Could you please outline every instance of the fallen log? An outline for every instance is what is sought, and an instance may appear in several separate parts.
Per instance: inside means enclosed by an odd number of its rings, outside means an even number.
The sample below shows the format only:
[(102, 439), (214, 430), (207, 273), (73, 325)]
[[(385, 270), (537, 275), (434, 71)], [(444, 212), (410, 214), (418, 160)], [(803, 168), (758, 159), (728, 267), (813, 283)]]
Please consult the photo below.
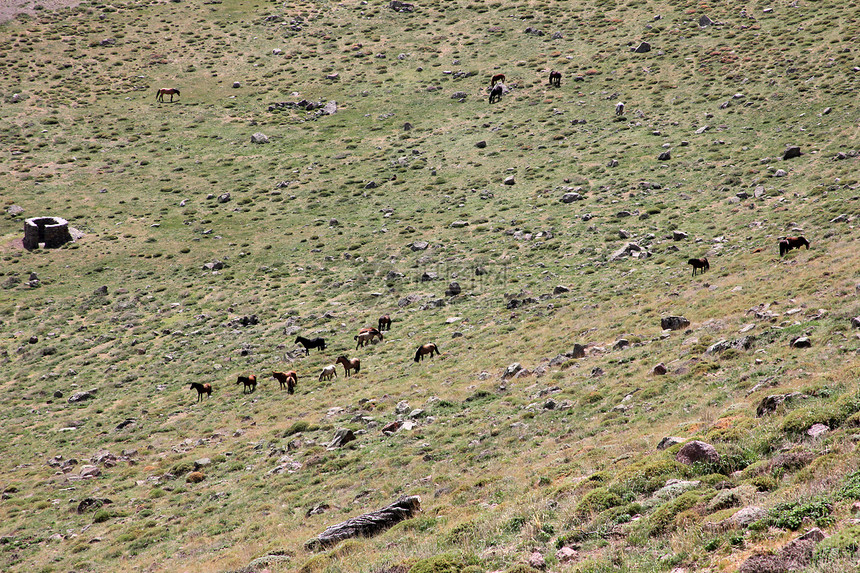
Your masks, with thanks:
[(329, 527), (316, 537), (306, 542), (305, 548), (309, 550), (318, 550), (326, 548), (346, 539), (357, 537), (369, 537), (382, 532), (402, 521), (410, 518), (420, 511), (420, 496), (403, 496), (390, 505), (376, 511), (354, 517), (343, 522)]

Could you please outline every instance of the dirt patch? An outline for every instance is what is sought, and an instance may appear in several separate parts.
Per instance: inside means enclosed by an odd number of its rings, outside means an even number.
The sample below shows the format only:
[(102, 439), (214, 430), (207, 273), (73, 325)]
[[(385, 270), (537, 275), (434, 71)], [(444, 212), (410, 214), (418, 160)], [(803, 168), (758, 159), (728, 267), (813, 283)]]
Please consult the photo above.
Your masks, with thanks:
[(37, 13), (36, 6), (41, 7), (39, 11), (44, 10), (55, 10), (60, 8), (77, 6), (82, 0), (5, 0), (0, 3), (0, 24), (13, 19), (20, 14), (25, 14), (34, 15)]

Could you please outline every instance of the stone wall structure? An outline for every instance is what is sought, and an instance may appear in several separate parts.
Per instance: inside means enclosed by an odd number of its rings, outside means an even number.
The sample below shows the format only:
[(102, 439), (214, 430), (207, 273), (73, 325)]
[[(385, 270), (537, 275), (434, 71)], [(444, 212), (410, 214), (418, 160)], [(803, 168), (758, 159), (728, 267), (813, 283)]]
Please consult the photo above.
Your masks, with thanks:
[(63, 244), (74, 241), (69, 228), (68, 223), (65, 219), (58, 217), (39, 217), (27, 219), (24, 225), (24, 234), (23, 245), (25, 249), (31, 250), (38, 249), (42, 243), (45, 248), (60, 248)]

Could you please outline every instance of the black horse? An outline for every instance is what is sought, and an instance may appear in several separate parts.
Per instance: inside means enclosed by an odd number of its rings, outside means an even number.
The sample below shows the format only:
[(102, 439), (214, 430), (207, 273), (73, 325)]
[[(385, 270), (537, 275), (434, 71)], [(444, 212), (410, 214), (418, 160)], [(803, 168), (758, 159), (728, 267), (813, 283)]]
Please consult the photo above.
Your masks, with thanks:
[(489, 101), (490, 104), (500, 100), (503, 94), (503, 84), (497, 84), (492, 87), (490, 94)]
[(696, 276), (696, 270), (700, 268), (702, 273), (710, 269), (708, 259), (703, 257), (704, 258), (691, 258), (686, 262), (693, 267), (693, 272), (692, 276)]
[(310, 339), (299, 336), (295, 339), (295, 343), (298, 343), (304, 346), (307, 355), (309, 355), (309, 349), (314, 348), (318, 348), (321, 350), (326, 350), (326, 343), (324, 339), (320, 337)]
[(200, 402), (202, 399), (204, 394), (206, 394), (207, 398), (212, 395), (212, 386), (208, 383), (203, 383), (191, 382), (189, 389), (195, 389), (198, 393), (198, 397), (197, 401)]
[(560, 85), (562, 74), (559, 72), (554, 70), (549, 73), (549, 84), (556, 87), (560, 87)]

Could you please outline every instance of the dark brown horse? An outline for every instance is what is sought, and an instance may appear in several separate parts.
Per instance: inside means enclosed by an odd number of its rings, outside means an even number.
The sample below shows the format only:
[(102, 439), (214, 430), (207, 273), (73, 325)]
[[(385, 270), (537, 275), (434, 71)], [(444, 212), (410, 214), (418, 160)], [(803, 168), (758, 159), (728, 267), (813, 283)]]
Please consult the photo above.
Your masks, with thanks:
[(808, 240), (801, 236), (796, 237), (786, 237), (780, 240), (778, 244), (779, 246), (780, 258), (793, 249), (798, 249), (802, 246), (806, 246), (807, 250), (809, 249), (809, 244)]
[(505, 75), (500, 73), (501, 74), (496, 74), (492, 76), (491, 81), (491, 87), (495, 86), (496, 83), (504, 83), (505, 79), (506, 79)]
[(360, 372), (360, 360), (357, 358), (353, 359), (349, 359), (344, 356), (340, 356), (335, 363), (343, 366), (346, 375), (348, 378), (351, 374), (351, 370), (355, 370), (356, 374)]
[(491, 88), (489, 102), (491, 104), (495, 102), (500, 100), (504, 92), (503, 84), (498, 84)]
[(282, 390), (285, 386), (287, 388), (289, 394), (293, 394), (297, 383), (297, 371), (289, 371), (287, 372), (272, 372), (272, 377), (278, 381)]
[(180, 96), (180, 90), (175, 88), (161, 88), (157, 90), (156, 102), (164, 102), (164, 95), (170, 95), (170, 102), (174, 101), (173, 100), (173, 95)]
[(559, 72), (554, 70), (549, 73), (549, 84), (556, 87), (560, 87), (560, 85), (562, 74)]
[(326, 350), (326, 343), (324, 339), (320, 337), (310, 339), (300, 336), (298, 336), (295, 341), (295, 343), (304, 345), (305, 350), (307, 355), (309, 355), (309, 348), (318, 348), (321, 350)]
[(378, 320), (378, 329), (380, 332), (386, 330), (390, 330), (392, 321), (389, 315), (382, 315)]
[(702, 273), (710, 269), (708, 259), (703, 257), (704, 258), (691, 258), (686, 262), (693, 267), (693, 272), (692, 276), (695, 276), (697, 269), (701, 269)]
[(432, 358), (434, 351), (437, 355), (441, 354), (438, 349), (435, 343), (429, 343), (418, 347), (414, 359), (416, 363), (423, 359), (424, 355), (429, 354)]
[(255, 375), (252, 374), (248, 376), (239, 375), (236, 384), (243, 384), (243, 393), (251, 393), (255, 391), (257, 383), (257, 380)]
[(198, 402), (202, 401), (203, 394), (207, 394), (207, 398), (211, 396), (212, 390), (211, 384), (207, 383), (203, 384), (195, 382), (190, 383), (190, 389), (197, 390), (198, 394)]
[(357, 342), (356, 349), (365, 345), (372, 343), (374, 338), (378, 337), (381, 342), (383, 339), (383, 334), (376, 328), (370, 327), (361, 328), (358, 335), (353, 337)]

